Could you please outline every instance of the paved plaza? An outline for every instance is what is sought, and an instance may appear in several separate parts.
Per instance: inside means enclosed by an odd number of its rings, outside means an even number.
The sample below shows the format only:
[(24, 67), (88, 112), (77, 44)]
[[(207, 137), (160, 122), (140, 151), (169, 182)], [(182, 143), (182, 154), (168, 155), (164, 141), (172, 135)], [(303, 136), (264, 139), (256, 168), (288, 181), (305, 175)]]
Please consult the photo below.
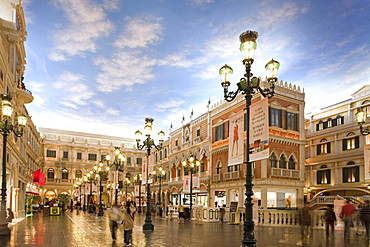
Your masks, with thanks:
[[(15, 246), (19, 247), (28, 246), (70, 247), (79, 246), (125, 246), (123, 242), (123, 231), (121, 225), (118, 231), (118, 238), (116, 242), (112, 242), (108, 222), (107, 212), (101, 217), (81, 211), (64, 212), (59, 216), (46, 216), (39, 212), (32, 217), (28, 217), (11, 226), (11, 237), (0, 237), (0, 247), (11, 246)], [(165, 246), (188, 247), (206, 247), (210, 246), (215, 247), (222, 247), (241, 246), (241, 241), (243, 234), (243, 225), (230, 225), (224, 222), (212, 223), (201, 223), (193, 221), (185, 221), (185, 223), (178, 224), (177, 219), (170, 219), (153, 217), (154, 231), (143, 231), (142, 226), (144, 222), (145, 214), (137, 214), (135, 221), (135, 227), (133, 233), (133, 246), (147, 247), (148, 246), (158, 247)], [(300, 245), (300, 232), (299, 228), (284, 227), (277, 227), (255, 226), (255, 236), (257, 240), (257, 246), (261, 247), (304, 246), (343, 247), (368, 247), (369, 243), (365, 240), (363, 231), (361, 236), (356, 236), (353, 230), (351, 239), (344, 241), (343, 236), (343, 231), (335, 231), (335, 237), (327, 240), (325, 236), (324, 230), (315, 230), (312, 237), (304, 240)]]

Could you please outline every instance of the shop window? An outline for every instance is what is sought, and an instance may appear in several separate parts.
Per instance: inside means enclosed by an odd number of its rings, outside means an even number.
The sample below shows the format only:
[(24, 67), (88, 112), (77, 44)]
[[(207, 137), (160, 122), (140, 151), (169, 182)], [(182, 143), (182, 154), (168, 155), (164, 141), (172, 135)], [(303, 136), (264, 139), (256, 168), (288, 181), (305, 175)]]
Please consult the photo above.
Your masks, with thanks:
[(68, 178), (68, 170), (67, 169), (63, 169), (62, 172), (62, 178), (63, 180), (67, 180)]
[[(329, 141), (328, 143), (326, 139), (323, 139), (319, 142), (322, 144), (318, 144), (317, 147), (317, 155), (325, 154), (330, 153), (331, 153), (331, 146)], [(327, 143), (324, 143), (325, 142)]]
[(270, 163), (270, 167), (275, 168), (277, 168), (277, 163), (278, 161), (276, 156), (275, 153), (272, 153), (270, 156), (270, 160), (269, 158)]
[(56, 156), (56, 151), (54, 150), (47, 150), (47, 157), (50, 157), (55, 158)]
[[(330, 169), (325, 169), (327, 170), (318, 170), (317, 173), (317, 184), (330, 184), (331, 182), (331, 176)], [(328, 166), (324, 165), (320, 167), (322, 168), (320, 169), (323, 169), (328, 168), (326, 167)]]
[(285, 156), (286, 155), (282, 154), (279, 161), (279, 168), (284, 169), (286, 169), (286, 165), (287, 161)]
[(288, 169), (290, 169), (295, 170), (296, 168), (296, 162), (293, 156), (294, 155), (291, 155), (288, 162)]
[[(343, 140), (342, 142), (343, 146), (343, 151), (348, 150), (355, 149), (359, 148), (359, 136), (355, 136), (356, 135), (352, 132), (348, 134), (347, 137), (351, 137)], [(352, 137), (350, 136), (354, 136), (353, 137)]]
[(343, 168), (343, 175), (342, 173), (343, 179), (343, 183), (348, 183), (359, 182), (359, 166), (355, 166), (354, 167), (355, 163), (351, 161), (350, 163), (349, 161), (347, 165), (351, 167), (347, 167)]
[(54, 177), (55, 173), (53, 168), (49, 168), (47, 171), (47, 178), (50, 179), (54, 179)]
[(271, 126), (282, 127), (282, 111), (278, 109), (272, 108), (270, 106), (269, 111), (270, 111), (269, 118), (269, 125)]

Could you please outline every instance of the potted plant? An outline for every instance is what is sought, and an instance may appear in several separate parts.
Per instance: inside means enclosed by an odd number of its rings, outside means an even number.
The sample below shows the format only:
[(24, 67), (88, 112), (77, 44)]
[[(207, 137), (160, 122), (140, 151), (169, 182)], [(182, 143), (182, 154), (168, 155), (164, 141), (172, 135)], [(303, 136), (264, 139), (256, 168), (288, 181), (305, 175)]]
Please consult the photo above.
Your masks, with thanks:
[(64, 212), (67, 208), (67, 206), (69, 202), (69, 195), (67, 194), (59, 194), (58, 197), (59, 202), (62, 209)]

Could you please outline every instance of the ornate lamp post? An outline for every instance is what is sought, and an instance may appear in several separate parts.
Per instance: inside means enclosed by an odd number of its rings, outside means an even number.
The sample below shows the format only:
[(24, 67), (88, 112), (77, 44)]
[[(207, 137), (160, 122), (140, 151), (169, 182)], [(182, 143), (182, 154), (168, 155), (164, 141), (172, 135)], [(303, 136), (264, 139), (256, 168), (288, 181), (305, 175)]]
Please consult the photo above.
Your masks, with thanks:
[(98, 216), (103, 216), (104, 214), (102, 204), (102, 194), (103, 190), (102, 181), (105, 180), (103, 181), (107, 180), (108, 173), (109, 169), (109, 167), (107, 166), (104, 167), (104, 165), (101, 161), (99, 164), (99, 166), (94, 166), (95, 173), (99, 176), (99, 209)]
[(125, 204), (127, 201), (128, 187), (129, 185), (130, 187), (131, 181), (127, 178), (126, 177), (124, 181), (125, 189)]
[(360, 127), (360, 130), (361, 134), (365, 136), (370, 134), (370, 130), (369, 127), (364, 128), (366, 127), (362, 126), (365, 124), (367, 115), (368, 114), (366, 108), (360, 108), (356, 114), (356, 118), (358, 123)]
[(139, 213), (143, 212), (141, 210), (141, 191), (142, 179), (142, 175), (141, 173), (137, 175), (136, 174), (134, 178), (135, 184), (138, 184), (139, 186), (139, 200), (138, 213)]
[(153, 171), (153, 175), (159, 178), (160, 183), (159, 184), (159, 202), (162, 203), (161, 200), (161, 195), (162, 191), (161, 190), (162, 178), (166, 177), (165, 176), (165, 172), (162, 167), (159, 167), (158, 170), (158, 175), (156, 171)]
[(149, 158), (151, 149), (154, 147), (159, 151), (162, 147), (164, 136), (165, 135), (163, 131), (158, 132), (159, 140), (159, 144), (157, 145), (155, 144), (153, 139), (151, 137), (152, 126), (154, 119), (152, 118), (146, 118), (145, 121), (145, 128), (144, 126), (145, 134), (146, 138), (143, 140), (143, 144), (140, 144), (142, 134), (139, 130), (134, 133), (137, 137), (136, 142), (137, 140), (137, 148), (141, 150), (145, 149), (146, 147), (147, 152), (147, 156), (146, 173), (147, 195), (147, 206), (145, 222), (143, 226), (143, 230), (154, 230), (154, 225), (152, 224), (150, 208), (150, 201), (151, 197), (150, 192), (150, 185), (148, 176), (149, 176), (148, 170), (149, 162)]
[(251, 102), (253, 95), (259, 92), (265, 97), (271, 98), (274, 94), (274, 85), (277, 80), (277, 75), (280, 65), (276, 60), (271, 60), (265, 67), (268, 73), (267, 77), (270, 87), (262, 89), (260, 86), (260, 79), (256, 77), (252, 77), (251, 66), (253, 63), (254, 52), (257, 46), (256, 40), (258, 36), (257, 32), (249, 30), (241, 34), (239, 38), (241, 43), (240, 46), (240, 51), (242, 52), (243, 64), (245, 67), (246, 73), (237, 84), (237, 91), (229, 93), (228, 88), (230, 85), (230, 78), (233, 71), (227, 64), (220, 69), (219, 73), (221, 77), (221, 84), (224, 90), (224, 99), (229, 102), (235, 99), (239, 93), (245, 95), (246, 105), (246, 117), (245, 121), (246, 135), (246, 152), (245, 156), (246, 172), (246, 182), (245, 186), (246, 190), (245, 194), (246, 198), (244, 203), (245, 208), (244, 235), (242, 241), (242, 246), (256, 246), (256, 240), (254, 236), (253, 207), (252, 198), (253, 194), (252, 171), (252, 163), (249, 158), (249, 142), (250, 134), (249, 130), (250, 108)]
[(189, 209), (190, 217), (191, 220), (192, 210), (192, 202), (193, 182), (193, 174), (195, 174), (198, 170), (200, 165), (200, 161), (195, 159), (193, 156), (191, 156), (187, 159), (189, 160), (184, 160), (182, 163), (184, 170), (190, 172), (190, 211)]
[(3, 118), (0, 122), (0, 130), (2, 134), (3, 138), (3, 142), (2, 165), (2, 177), (1, 198), (1, 202), (0, 225), (0, 235), (10, 235), (10, 230), (8, 226), (8, 223), (6, 219), (7, 216), (6, 203), (7, 190), (6, 185), (6, 161), (7, 137), (12, 131), (17, 137), (21, 137), (23, 135), (23, 131), (27, 121), (27, 118), (22, 114), (18, 115), (17, 118), (18, 122), (16, 126), (13, 125), (12, 120), (12, 116), (13, 108), (11, 104), (11, 97), (7, 95), (1, 94), (1, 102), (2, 114)]
[(89, 210), (88, 213), (93, 213), (93, 207), (92, 190), (92, 185), (93, 181), (95, 181), (98, 175), (92, 170), (86, 175), (86, 177), (89, 184), (90, 182), (90, 193), (88, 203)]
[(119, 204), (118, 203), (118, 178), (119, 172), (123, 172), (124, 164), (126, 158), (125, 157), (121, 152), (119, 147), (115, 147), (115, 155), (114, 159), (112, 163), (109, 163), (111, 160), (110, 154), (106, 155), (105, 160), (106, 161), (108, 166), (111, 167), (115, 166), (113, 167), (117, 168), (114, 170), (116, 171), (115, 176), (114, 182), (115, 192), (115, 205)]

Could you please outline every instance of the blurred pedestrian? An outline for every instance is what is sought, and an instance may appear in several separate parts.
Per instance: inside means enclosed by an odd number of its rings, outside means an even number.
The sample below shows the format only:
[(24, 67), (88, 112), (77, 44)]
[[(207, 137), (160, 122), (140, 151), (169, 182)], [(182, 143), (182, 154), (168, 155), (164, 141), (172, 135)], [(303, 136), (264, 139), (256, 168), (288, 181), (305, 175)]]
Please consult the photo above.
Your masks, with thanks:
[(185, 210), (183, 206), (183, 205), (180, 204), (178, 207), (178, 216), (179, 220), (178, 223), (184, 223), (185, 219)]
[(132, 233), (134, 225), (132, 216), (131, 216), (129, 207), (125, 207), (124, 209), (123, 207), (123, 220), (124, 238), (124, 242), (126, 245), (127, 246), (132, 245), (131, 240), (132, 242)]
[(308, 204), (307, 204), (302, 208), (301, 213), (301, 235), (302, 239), (312, 237), (312, 223), (310, 211)]
[(70, 209), (71, 213), (73, 211), (73, 207), (74, 203), (72, 198), (70, 201)]
[(328, 239), (329, 235), (329, 228), (331, 228), (332, 237), (334, 237), (334, 227), (335, 223), (337, 220), (335, 213), (333, 210), (333, 209), (332, 205), (328, 205), (330, 206), (327, 206), (327, 209), (324, 215), (325, 219), (326, 227), (325, 225), (326, 232), (326, 236)]
[(118, 205), (113, 205), (109, 211), (110, 228), (113, 241), (116, 241), (116, 232), (118, 225), (119, 224), (121, 223), (124, 217), (123, 218), (123, 214)]
[(344, 230), (344, 238), (346, 239), (350, 239), (350, 228), (353, 227), (354, 227), (353, 216), (354, 211), (358, 210), (357, 209), (354, 205), (351, 204), (350, 200), (347, 200), (345, 205), (342, 207), (342, 211), (340, 215), (341, 218), (343, 219), (345, 227)]
[(365, 226), (366, 231), (366, 235), (365, 235), (368, 240), (370, 240), (370, 201), (366, 199), (364, 207), (361, 209), (360, 213), (360, 217), (363, 222)]
[(14, 218), (14, 214), (9, 207), (8, 209), (7, 207), (7, 219), (6, 217), (7, 222), (12, 222), (12, 221)]

